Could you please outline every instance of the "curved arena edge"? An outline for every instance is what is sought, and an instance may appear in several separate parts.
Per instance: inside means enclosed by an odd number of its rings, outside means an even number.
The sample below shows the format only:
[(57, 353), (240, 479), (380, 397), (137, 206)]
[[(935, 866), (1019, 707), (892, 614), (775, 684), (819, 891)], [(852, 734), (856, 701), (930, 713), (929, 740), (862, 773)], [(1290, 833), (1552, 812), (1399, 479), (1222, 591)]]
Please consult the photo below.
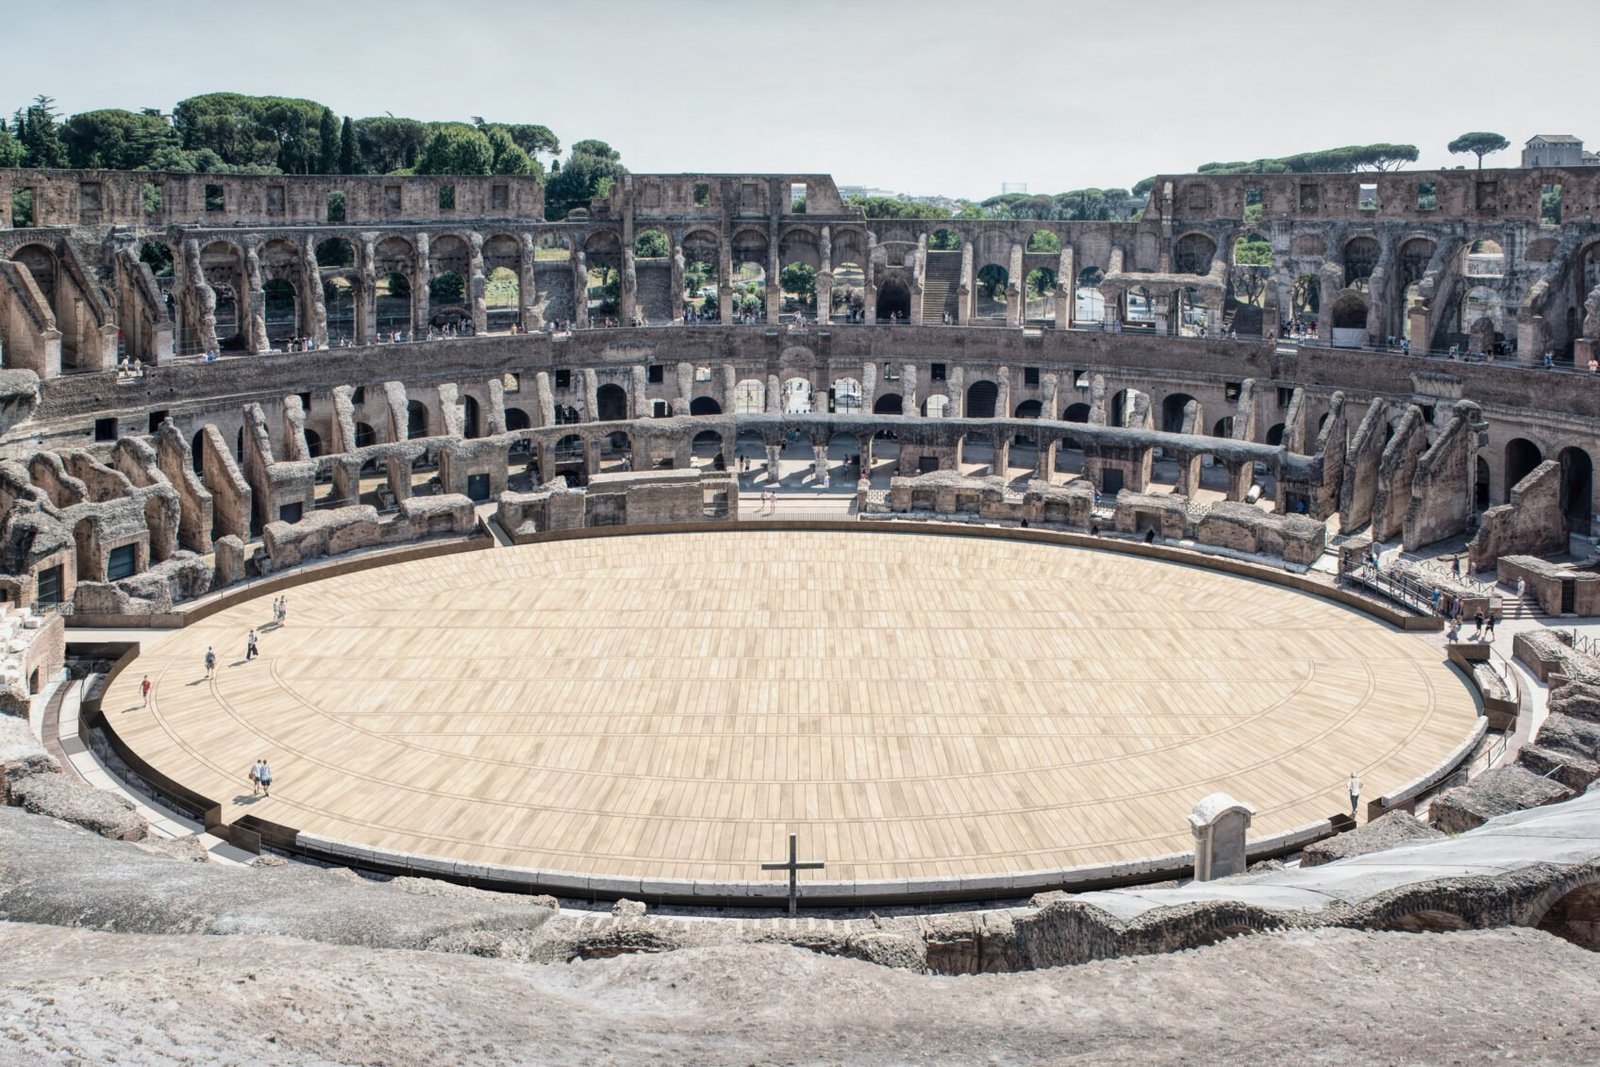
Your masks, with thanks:
[[(384, 849), (332, 838), (247, 814), (224, 822), (224, 802), (201, 794), (153, 767), (117, 733), (114, 718), (102, 713), (101, 701), (119, 676), (138, 667), (138, 645), (130, 645), (113, 663), (94, 697), (83, 701), (83, 728), (101, 731), (118, 758), (162, 799), (204, 821), (207, 830), (252, 852), (268, 849), (379, 874), (432, 877), (480, 888), (588, 900), (634, 899), (662, 905), (780, 906), (789, 890), (782, 879), (718, 880), (619, 877), (472, 862)], [(518, 537), (521, 544), (692, 532), (837, 531), (859, 536), (892, 535), (963, 537), (1075, 547), (1122, 554), (1219, 572), (1241, 580), (1261, 581), (1353, 609), (1400, 632), (1437, 629), (1437, 622), (1276, 567), (1182, 548), (1061, 531), (926, 521), (747, 520), (555, 531)], [(1178, 852), (1113, 863), (981, 876), (884, 880), (802, 879), (801, 890), (808, 907), (911, 905), (1014, 900), (1049, 891), (1079, 892), (1144, 884), (1185, 877), (1193, 872), (1194, 853)], [(470, 537), (405, 548), (386, 549), (310, 564), (208, 597), (162, 621), (182, 627), (242, 603), (340, 575), (456, 553), (492, 550), (492, 539), (482, 524)], [(1406, 810), (1409, 802), (1451, 776), (1471, 757), (1488, 730), (1480, 696), (1455, 663), (1447, 665), (1478, 706), (1478, 714), (1463, 739), (1432, 767), (1374, 803), (1379, 810)], [(1247, 842), (1250, 863), (1283, 857), (1353, 827), (1353, 821), (1336, 815)]]

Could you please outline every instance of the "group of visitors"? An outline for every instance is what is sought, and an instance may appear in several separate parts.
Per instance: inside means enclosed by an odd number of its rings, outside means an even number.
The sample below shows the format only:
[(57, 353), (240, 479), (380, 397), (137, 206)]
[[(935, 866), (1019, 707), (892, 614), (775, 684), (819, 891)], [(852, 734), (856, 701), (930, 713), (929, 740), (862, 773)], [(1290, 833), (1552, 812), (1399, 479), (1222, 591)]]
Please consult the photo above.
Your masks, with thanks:
[(1296, 341), (1314, 341), (1318, 339), (1318, 324), (1314, 321), (1309, 321), (1296, 318), (1280, 325), (1280, 336)]
[(125, 356), (117, 363), (117, 369), (119, 380), (137, 380), (145, 377), (147, 364), (143, 361)]
[(270, 796), (270, 788), (273, 778), (273, 774), (267, 759), (263, 757), (252, 764), (249, 774), (249, 779), (252, 784), (252, 796)]

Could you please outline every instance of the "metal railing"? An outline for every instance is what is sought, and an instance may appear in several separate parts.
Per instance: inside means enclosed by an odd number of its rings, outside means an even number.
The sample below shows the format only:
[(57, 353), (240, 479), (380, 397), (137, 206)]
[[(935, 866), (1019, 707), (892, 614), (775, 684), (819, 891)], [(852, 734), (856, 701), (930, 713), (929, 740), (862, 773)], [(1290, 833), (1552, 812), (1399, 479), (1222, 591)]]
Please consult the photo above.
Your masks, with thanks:
[(1571, 638), (1571, 647), (1578, 653), (1591, 656), (1600, 655), (1600, 643), (1593, 638), (1583, 633), (1574, 627), (1569, 631)]
[(1341, 572), (1340, 577), (1367, 587), (1423, 615), (1435, 615), (1432, 596), (1432, 588), (1406, 575), (1383, 571), (1368, 561)]

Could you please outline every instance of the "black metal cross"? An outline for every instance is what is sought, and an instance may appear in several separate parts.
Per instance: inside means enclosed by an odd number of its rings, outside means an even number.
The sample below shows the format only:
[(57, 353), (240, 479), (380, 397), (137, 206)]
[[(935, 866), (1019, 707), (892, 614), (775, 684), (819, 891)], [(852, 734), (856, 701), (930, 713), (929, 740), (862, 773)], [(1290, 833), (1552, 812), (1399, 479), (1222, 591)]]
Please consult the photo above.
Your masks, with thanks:
[(797, 913), (798, 892), (797, 874), (798, 870), (822, 869), (826, 866), (823, 861), (797, 861), (797, 835), (791, 833), (789, 836), (788, 861), (766, 862), (761, 864), (761, 870), (787, 870), (789, 875), (788, 909), (791, 916)]

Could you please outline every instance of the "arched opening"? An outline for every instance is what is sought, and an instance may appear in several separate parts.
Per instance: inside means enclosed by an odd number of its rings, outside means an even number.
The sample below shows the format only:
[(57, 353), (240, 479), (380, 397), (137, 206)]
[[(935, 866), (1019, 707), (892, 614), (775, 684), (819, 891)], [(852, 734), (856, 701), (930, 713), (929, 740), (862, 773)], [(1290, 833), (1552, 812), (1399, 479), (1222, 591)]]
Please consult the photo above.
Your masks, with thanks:
[(452, 270), (445, 270), (430, 278), (428, 289), (428, 326), (439, 329), (455, 329), (471, 322), (471, 311), (466, 302), (466, 282), (461, 274)]
[(1041, 229), (1031, 232), (1026, 247), (1026, 252), (1044, 254), (1061, 252), (1061, 242), (1059, 236), (1051, 231)]
[(560, 425), (566, 424), (568, 425), (581, 423), (582, 419), (576, 408), (570, 405), (557, 403), (554, 407), (555, 424)]
[(415, 268), (414, 249), (408, 240), (398, 236), (389, 236), (374, 245), (373, 264), (376, 329), (388, 338), (397, 333), (409, 333), (413, 328), (411, 275)]
[(1503, 248), (1497, 241), (1487, 238), (1481, 238), (1470, 242), (1462, 249), (1460, 271), (1466, 277), (1497, 278), (1505, 275), (1505, 256)]
[(863, 405), (863, 391), (860, 381), (852, 377), (843, 377), (835, 380), (829, 394), (829, 411), (847, 415), (855, 415), (861, 412)]
[[(1037, 400), (1026, 400), (1016, 406), (1013, 414), (1016, 419), (1038, 419), (1042, 417), (1042, 403)], [(1017, 432), (1014, 438), (1014, 444), (1020, 448), (1027, 449), (1033, 449), (1037, 447), (1037, 438), (1031, 433)], [(1032, 457), (1030, 452), (1029, 456), (1014, 456), (1013, 458), (1031, 467)]]
[(470, 396), (465, 396), (462, 403), (463, 425), (463, 434), (465, 438), (470, 439), (481, 437), (480, 407), (476, 399)]
[(963, 434), (961, 454), (963, 473), (976, 476), (1004, 473), (996, 469), (998, 458), (993, 438), (987, 431), (977, 430)]
[(410, 399), (407, 406), (407, 439), (425, 438), (429, 436), (429, 414), (426, 406), (418, 400)]
[(971, 383), (966, 390), (964, 409), (965, 418), (995, 418), (998, 395), (998, 385), (991, 380), (980, 379)]
[(584, 254), (587, 267), (586, 304), (591, 321), (616, 316), (620, 309), (622, 246), (620, 235), (615, 230), (600, 230), (590, 235), (584, 246)]
[(272, 347), (286, 346), (293, 339), (298, 337), (298, 301), (294, 285), (285, 279), (280, 278), (265, 282), (264, 286), (265, 306), (264, 310), (268, 344)]
[(1211, 437), (1230, 439), (1234, 436), (1235, 420), (1233, 416), (1225, 416), (1213, 424)]
[(714, 430), (704, 430), (697, 433), (692, 440), (691, 453), (694, 458), (699, 461), (696, 465), (701, 467), (712, 466), (723, 455), (721, 434)]
[(691, 400), (689, 413), (693, 416), (707, 416), (720, 415), (722, 411), (721, 406), (714, 398), (707, 396), (699, 396)]
[(1476, 465), (1474, 491), (1474, 504), (1476, 509), (1480, 511), (1484, 510), (1491, 506), (1491, 473), (1489, 463), (1481, 454), (1476, 459)]
[(1188, 394), (1179, 392), (1168, 394), (1162, 401), (1161, 430), (1168, 433), (1182, 433), (1183, 429), (1186, 405), (1196, 399)]
[(697, 230), (685, 236), (682, 245), (684, 261), (684, 298), (688, 317), (693, 321), (714, 321), (718, 316), (718, 237), (709, 231)]
[(1055, 297), (1058, 284), (1058, 276), (1054, 269), (1047, 267), (1037, 267), (1027, 273), (1025, 281), (1025, 316), (1029, 321), (1055, 322)]
[(1088, 266), (1079, 271), (1075, 300), (1075, 321), (1086, 323), (1100, 323), (1106, 319), (1104, 297), (1099, 287), (1104, 277), (1104, 271), (1095, 266)]
[(304, 435), (308, 457), (314, 459), (323, 455), (323, 448), (321, 436), (314, 429), (304, 428)]
[(853, 490), (855, 481), (861, 476), (860, 440), (853, 434), (840, 431), (830, 436), (826, 448), (828, 480), (824, 487), (847, 492)]
[(1266, 436), (1266, 443), (1271, 446), (1280, 447), (1282, 446), (1286, 430), (1285, 424), (1281, 423), (1277, 423), (1270, 427)]
[(782, 383), (783, 397), (783, 412), (787, 414), (810, 414), (813, 409), (812, 387), (808, 379), (793, 376)]
[(213, 285), (215, 300), (215, 328), (219, 346), (225, 350), (240, 350), (246, 346), (241, 330), (238, 301), (234, 290), (230, 285)]
[(1558, 456), (1561, 472), (1561, 506), (1573, 532), (1585, 536), (1589, 533), (1592, 514), (1592, 485), (1593, 471), (1591, 458), (1587, 452), (1577, 447), (1568, 447), (1561, 450)]
[(1129, 395), (1129, 390), (1123, 389), (1114, 393), (1109, 399), (1106, 405), (1106, 410), (1108, 425), (1115, 427), (1121, 427), (1125, 425)]
[(973, 319), (982, 320), (1004, 320), (1006, 316), (1006, 292), (1010, 277), (1006, 268), (994, 263), (988, 263), (979, 268), (975, 275)]
[(319, 268), (353, 268), (356, 260), (354, 247), (350, 241), (340, 237), (330, 237), (319, 242), (315, 249), (315, 258)]
[(505, 266), (498, 266), (489, 271), (485, 278), (485, 300), (487, 324), (490, 331), (499, 332), (511, 329), (520, 322), (520, 280), (517, 271)]
[(141, 243), (139, 251), (139, 260), (149, 268), (163, 290), (168, 288), (174, 275), (174, 257), (170, 247), (159, 241), (146, 240)]
[(323, 294), (328, 344), (335, 346), (348, 341), (352, 343), (356, 340), (356, 311), (357, 305), (355, 283), (350, 277), (336, 276), (323, 281)]
[(873, 413), (881, 415), (903, 415), (903, 395), (896, 393), (888, 393), (880, 396), (874, 401)]
[(962, 243), (959, 234), (948, 228), (941, 227), (934, 230), (929, 236), (928, 247), (929, 251), (961, 251)]
[(585, 453), (583, 439), (578, 434), (569, 434), (559, 439), (553, 448), (552, 457), (554, 464), (564, 464), (583, 463)]
[(1217, 250), (1216, 242), (1206, 235), (1198, 233), (1189, 233), (1180, 238), (1174, 247), (1173, 268), (1176, 273), (1200, 275), (1208, 275)]
[(759, 414), (765, 410), (765, 383), (757, 379), (745, 379), (736, 383), (734, 394), (735, 405), (734, 414)]
[(393, 334), (407, 332), (411, 329), (412, 309), (411, 283), (404, 274), (396, 272), (382, 276), (377, 282), (375, 288), (375, 313), (377, 330), (387, 338)]
[(1317, 317), (1320, 312), (1321, 286), (1320, 281), (1315, 274), (1301, 274), (1296, 278), (1291, 289), (1291, 301), (1294, 325), (1301, 328), (1315, 327)]
[(1331, 314), (1332, 344), (1336, 346), (1359, 347), (1366, 343), (1368, 311), (1366, 302), (1361, 296), (1347, 292), (1338, 297)]
[(897, 277), (892, 277), (884, 280), (878, 287), (877, 310), (877, 321), (882, 322), (908, 322), (910, 318), (911, 304), (911, 292), (905, 281)]
[(924, 417), (939, 418), (946, 415), (949, 404), (949, 398), (942, 394), (937, 394), (927, 397), (924, 401), (922, 407)]
[(608, 383), (598, 388), (596, 394), (596, 420), (601, 421), (620, 421), (628, 418), (628, 403), (626, 391), (616, 383)]
[(195, 475), (204, 475), (204, 453), (203, 448), (204, 428), (195, 432), (191, 440), (191, 465)]
[(1536, 444), (1524, 438), (1514, 438), (1507, 443), (1504, 450), (1505, 481), (1504, 486), (1505, 502), (1509, 502), (1511, 489), (1543, 461), (1542, 452)]
[(1371, 277), (1376, 270), (1381, 250), (1379, 244), (1374, 238), (1366, 236), (1356, 236), (1345, 243), (1343, 250), (1344, 272), (1344, 286), (1363, 292), (1369, 291)]
[(368, 447), (379, 442), (376, 432), (372, 426), (364, 422), (356, 422), (355, 427), (355, 437), (354, 446), (359, 449)]
[(609, 463), (611, 470), (632, 470), (631, 436), (625, 431), (616, 431), (605, 436), (601, 449), (602, 461)]
[(1063, 411), (1062, 420), (1067, 422), (1080, 423), (1088, 423), (1091, 413), (1091, 406), (1086, 403), (1075, 403), (1070, 405)]
[(641, 260), (654, 259), (667, 259), (671, 254), (671, 241), (662, 230), (651, 228), (637, 234), (634, 245), (635, 258)]
[(507, 431), (519, 431), (531, 428), (531, 420), (527, 412), (520, 408), (508, 407), (505, 411), (505, 423)]
[(1462, 298), (1459, 329), (1465, 337), (1469, 352), (1476, 354), (1495, 353), (1499, 351), (1504, 338), (1502, 326), (1504, 312), (1500, 294), (1490, 287), (1480, 285), (1473, 288)]
[(1600, 951), (1600, 883), (1576, 887), (1557, 900), (1537, 923), (1538, 929), (1592, 951)]

